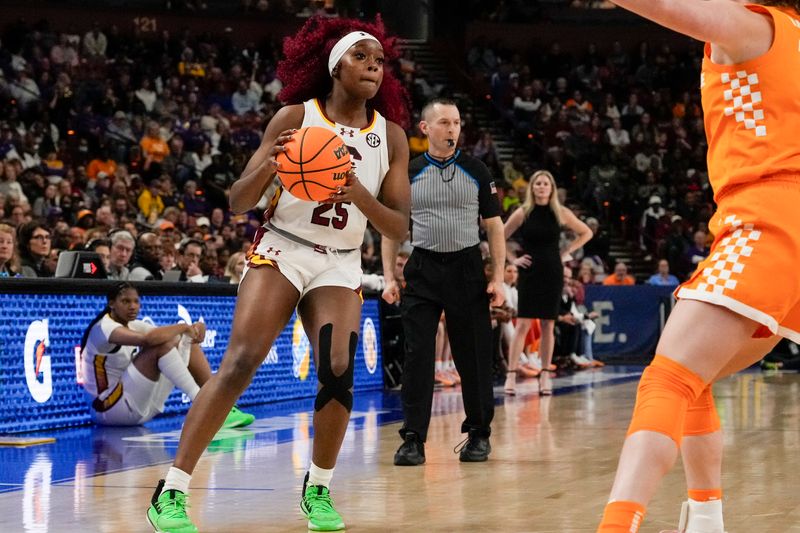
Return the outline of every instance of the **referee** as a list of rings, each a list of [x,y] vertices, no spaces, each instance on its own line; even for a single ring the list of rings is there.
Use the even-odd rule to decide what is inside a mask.
[[[409,166],[412,199],[411,216],[411,236],[413,251],[404,270],[406,284],[401,303],[402,320],[406,342],[406,351],[402,379],[402,398],[405,423],[400,431],[403,441],[394,458],[394,465],[419,465],[425,462],[424,446],[430,421],[434,383],[435,341],[438,323],[443,310],[454,361],[462,381],[462,394],[466,417],[460,430],[469,434],[460,452],[460,460],[466,462],[486,461],[491,450],[489,439],[494,411],[490,306],[502,306],[505,245],[500,207],[492,177],[486,166],[479,160],[456,149],[461,129],[460,113],[454,102],[436,98],[425,106],[421,116],[420,129],[429,139],[429,151],[412,160]],[[386,285],[382,298],[392,304],[400,298],[399,286],[390,266],[395,264],[400,243],[384,238],[381,245]],[[493,279],[487,283],[479,246],[479,217],[484,219],[493,263]]]

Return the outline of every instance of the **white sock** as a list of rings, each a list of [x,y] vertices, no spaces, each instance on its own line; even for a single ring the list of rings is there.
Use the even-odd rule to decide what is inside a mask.
[[[703,502],[688,499],[689,506],[688,519],[686,527],[686,533],[724,533],[724,526],[721,500],[714,500]]]
[[[437,372],[441,372],[443,367],[443,364],[441,360],[436,360],[435,365],[435,371]]]
[[[177,349],[173,348],[158,360],[158,368],[170,381],[193,400],[194,400],[200,389],[194,378],[191,374],[188,369],[187,363]]]
[[[162,495],[165,491],[173,489],[176,490],[188,495],[188,489],[191,478],[191,475],[173,466],[169,470],[165,479],[165,484],[162,490]]]
[[[308,485],[322,486],[328,488],[329,488],[333,476],[334,468],[328,469],[324,469],[316,466],[312,461],[309,468],[309,474]]]

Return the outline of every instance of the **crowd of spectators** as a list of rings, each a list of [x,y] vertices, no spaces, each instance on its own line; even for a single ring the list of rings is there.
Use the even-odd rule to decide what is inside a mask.
[[[283,85],[274,75],[280,47],[277,39],[267,39],[258,46],[237,47],[232,43],[229,31],[221,35],[164,32],[123,34],[116,26],[104,28],[96,24],[85,34],[57,31],[44,20],[33,25],[21,21],[6,28],[0,43],[0,204],[0,219],[13,229],[14,254],[0,261],[1,276],[53,276],[60,251],[89,248],[111,262],[105,266],[112,279],[176,279],[193,281],[238,280],[227,262],[246,249],[260,223],[267,196],[253,212],[234,217],[228,208],[228,190],[260,142],[264,128],[281,104],[275,99]],[[428,99],[448,93],[445,85],[428,83],[425,71],[408,53],[398,64],[418,121],[418,112]],[[378,235],[372,230],[365,236],[363,260],[366,273],[381,272]],[[409,132],[413,152],[422,153],[428,146],[423,137]]]
[[[233,217],[228,208],[228,190],[260,142],[263,129],[280,105],[275,98],[282,86],[274,75],[279,43],[267,39],[259,46],[235,47],[227,35],[196,35],[187,30],[175,36],[166,31],[156,34],[122,34],[117,27],[101,28],[98,24],[83,35],[57,31],[44,21],[31,25],[21,21],[6,28],[0,46],[0,219],[11,230],[0,232],[14,241],[11,255],[0,244],[0,275],[52,276],[60,251],[91,248],[110,261],[106,269],[111,277],[143,276],[159,279],[172,269],[189,280],[238,279],[235,270],[241,270],[242,256],[260,222],[259,211]]]
[[[214,16],[219,15],[229,16],[238,13],[243,13],[249,16],[261,16],[265,18],[286,20],[296,17],[308,17],[316,15],[331,16],[356,16],[366,11],[372,12],[375,8],[375,1],[365,0],[208,0],[124,0],[124,8],[130,10],[145,10],[149,12],[171,12]],[[105,8],[109,6],[108,0],[49,0],[62,6],[75,7],[82,9]]]
[[[615,4],[608,0],[464,0],[462,8],[467,15],[475,19],[501,23],[532,23],[551,20],[559,16],[563,18],[565,15],[564,11],[569,9],[578,10],[596,9],[609,10],[618,8]]]
[[[282,86],[274,72],[280,49],[276,38],[243,48],[233,45],[228,34],[122,34],[118,28],[95,26],[85,34],[57,31],[44,22],[31,25],[19,22],[5,29],[0,49],[0,277],[48,277],[54,274],[60,251],[88,249],[100,255],[111,279],[239,283],[251,238],[260,225],[265,202],[249,214],[234,216],[228,209],[228,190],[261,140],[262,131],[281,104],[275,99]],[[462,111],[464,126],[458,146],[484,161],[496,177],[504,217],[523,202],[529,176],[540,167],[555,174],[562,203],[571,206],[590,226],[595,236],[567,265],[562,313],[558,317],[556,355],[559,366],[587,367],[595,365],[591,355],[592,314],[583,307],[586,284],[629,285],[635,282],[626,265],[610,255],[611,231],[638,244],[659,266],[647,283],[675,287],[708,253],[711,198],[705,166],[701,108],[694,89],[701,53],[694,47],[679,55],[664,46],[654,50],[645,42],[632,52],[613,42],[606,50],[591,44],[581,57],[573,57],[554,42],[545,53],[510,51],[479,38],[463,58],[479,94],[487,94],[527,156],[501,162],[491,132],[476,128],[467,106]],[[449,94],[453,88],[433,81],[408,50],[397,64],[415,110],[408,135],[411,157],[427,151],[427,141],[417,126],[420,108],[431,98]],[[362,248],[365,287],[382,290],[379,234],[368,230]],[[515,312],[514,308],[493,311],[499,339]],[[512,239],[508,244],[510,270],[519,247]],[[498,366],[503,366],[503,341],[498,343]],[[514,276],[507,277],[507,291],[514,291]],[[247,9],[257,9],[255,2],[242,2]]]
[[[707,149],[697,82],[703,52],[699,45],[678,53],[665,44],[655,47],[645,41],[629,52],[617,41],[604,48],[590,42],[582,54],[569,54],[555,41],[545,50],[509,50],[479,37],[467,51],[466,65],[475,86],[488,97],[529,158],[498,162],[488,133],[480,139],[478,156],[504,178],[501,190],[506,215],[522,201],[527,177],[534,168],[547,168],[565,190],[563,199],[585,217],[592,217],[601,233],[610,231],[639,244],[648,260],[667,259],[677,278],[684,279],[692,271],[702,254],[695,249],[701,234],[708,240],[707,223],[713,211],[712,194],[708,181],[705,154]],[[612,269],[614,260],[606,254],[598,257],[606,273]]]
[[[170,270],[180,270],[180,279],[200,281],[229,278],[228,258],[244,250],[260,222],[260,211],[236,217],[228,211],[227,191],[260,141],[262,130],[280,105],[275,99],[282,86],[274,73],[279,50],[277,39],[246,47],[235,47],[228,35],[198,35],[191,32],[123,35],[118,28],[95,26],[83,35],[53,30],[45,21],[32,25],[19,22],[6,28],[0,47],[0,220],[16,230],[14,257],[0,262],[5,274],[52,275],[59,251],[95,247],[119,229],[134,243],[128,262],[107,268],[118,277],[148,256],[141,243],[157,237],[159,259],[146,270],[157,280]],[[654,259],[664,258],[673,274],[682,280],[708,251],[707,223],[712,207],[705,166],[701,108],[693,89],[700,55],[694,47],[679,55],[664,46],[654,51],[644,42],[631,54],[615,42],[605,51],[590,43],[583,57],[574,58],[554,42],[545,53],[509,51],[480,39],[469,48],[465,60],[476,86],[483,87],[530,157],[500,162],[491,133],[475,128],[467,111],[460,146],[485,162],[500,179],[500,195],[505,215],[520,205],[530,172],[539,167],[553,171],[561,187],[562,200],[577,208],[596,235],[571,265],[586,282],[602,282],[615,267],[609,252],[609,231],[615,231],[638,243]],[[448,93],[453,88],[434,83],[408,50],[398,64],[416,111],[430,98]],[[366,272],[381,272],[377,234],[366,234],[363,255]],[[426,151],[426,139],[413,125],[408,138],[412,156]],[[202,243],[201,257],[192,262],[185,257],[187,238]]]

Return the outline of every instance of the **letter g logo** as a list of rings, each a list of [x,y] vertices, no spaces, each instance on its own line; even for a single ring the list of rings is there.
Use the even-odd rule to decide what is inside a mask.
[[[27,386],[34,400],[39,403],[44,403],[49,400],[53,393],[52,381],[51,356],[45,352],[50,344],[49,337],[48,320],[31,322],[26,335],[24,349],[24,366]]]

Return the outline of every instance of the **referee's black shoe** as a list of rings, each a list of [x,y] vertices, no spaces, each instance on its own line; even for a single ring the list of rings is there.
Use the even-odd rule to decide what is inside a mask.
[[[491,452],[491,447],[488,436],[482,434],[477,430],[470,430],[467,438],[462,444],[460,451],[457,446],[455,451],[459,451],[460,455],[460,462],[483,462],[488,460],[488,457]]]
[[[420,465],[425,463],[425,457],[424,444],[416,433],[410,431],[405,433],[404,441],[397,451],[394,456],[394,465],[399,466],[413,466]]]

